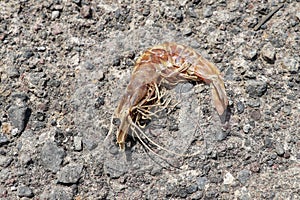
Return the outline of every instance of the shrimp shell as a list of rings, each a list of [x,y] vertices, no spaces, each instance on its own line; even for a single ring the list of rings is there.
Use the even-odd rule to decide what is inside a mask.
[[[147,117],[147,106],[150,104],[156,104],[160,99],[159,89],[158,88],[162,83],[174,86],[180,82],[187,81],[201,81],[212,85],[212,99],[215,107],[219,115],[224,115],[228,105],[228,101],[222,76],[219,70],[215,65],[204,58],[193,49],[186,46],[170,42],[167,42],[148,49],[138,58],[134,67],[130,81],[116,109],[113,117],[118,118],[120,122],[117,132],[117,142],[122,150],[123,149],[128,132],[131,126],[137,127],[136,121],[138,121],[141,117]],[[138,109],[146,111],[142,114],[137,112]]]

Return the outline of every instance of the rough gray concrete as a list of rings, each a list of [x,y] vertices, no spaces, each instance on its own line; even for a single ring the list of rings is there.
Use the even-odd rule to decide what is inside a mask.
[[[0,7],[0,199],[205,199],[300,199],[299,189],[300,179],[300,85],[300,32],[300,4],[298,0],[239,1],[235,0],[221,1],[201,0],[165,1],[101,0],[97,1],[77,0],[64,0],[42,1],[33,0],[17,1],[2,0]],[[203,56],[216,64],[223,74],[232,114],[228,125],[222,124],[211,102],[209,86],[202,83],[185,83],[167,91],[172,100],[171,104],[179,103],[174,109],[168,108],[159,113],[158,118],[153,118],[143,131],[158,144],[178,153],[199,153],[191,158],[175,156],[150,145],[154,151],[167,159],[162,159],[149,151],[136,139],[128,138],[126,152],[120,152],[113,135],[104,143],[109,128],[111,116],[128,82],[135,61],[145,49],[165,41],[173,41],[192,47]],[[281,3],[285,5],[257,30],[257,24]]]

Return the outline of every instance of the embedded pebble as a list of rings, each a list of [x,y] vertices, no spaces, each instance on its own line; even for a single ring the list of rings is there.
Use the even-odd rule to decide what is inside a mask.
[[[295,74],[300,70],[299,62],[295,59],[291,57],[285,57],[283,60],[283,66],[287,68],[290,73]]]
[[[58,173],[58,182],[61,183],[68,184],[72,184],[77,183],[81,176],[82,168],[83,170],[83,165],[81,164],[69,164],[61,169]]]
[[[51,18],[53,20],[57,18],[59,18],[60,14],[60,12],[58,11],[52,11]]]
[[[77,151],[81,151],[82,149],[82,137],[76,136],[74,136],[74,150]]]
[[[52,189],[50,194],[45,193],[45,198],[43,199],[49,199],[54,200],[58,199],[69,200],[73,200],[74,198],[73,192],[72,192],[71,188],[65,187],[61,187],[57,186]]]
[[[20,76],[19,70],[15,67],[9,67],[7,70],[8,77],[12,78],[16,78]]]
[[[44,52],[46,49],[46,47],[44,46],[41,46],[37,47],[37,50],[40,52]]]
[[[18,196],[21,197],[26,197],[31,198],[35,195],[34,194],[31,188],[30,188],[26,186],[20,186],[18,189]]]
[[[34,54],[32,50],[31,49],[27,49],[26,51],[25,49],[24,55],[23,53],[24,58],[28,59],[32,57],[33,55],[34,57]]]
[[[239,101],[238,103],[237,101],[237,112],[238,114],[242,114],[244,111],[245,107],[243,103],[244,102]]]
[[[245,169],[246,170],[243,170],[239,172],[238,173],[237,179],[244,185],[249,180],[251,173],[250,171]]]
[[[251,80],[250,80],[246,82],[246,92],[252,97],[257,97],[255,96],[259,97],[263,96],[266,93],[267,89],[267,83],[263,81]]]
[[[30,111],[28,107],[26,107],[12,106],[9,110],[8,112],[11,123],[14,128],[15,131],[13,131],[14,134],[12,135],[16,136],[16,135],[21,133],[24,130],[27,123],[29,119],[30,115]]]
[[[56,172],[60,169],[60,166],[66,154],[64,150],[56,145],[56,143],[52,142],[46,142],[43,147],[40,154],[41,154],[41,162],[44,167],[55,173]]]
[[[196,180],[197,182],[198,187],[200,190],[204,190],[205,188],[208,183],[208,179],[205,177],[200,177]]]
[[[192,34],[192,29],[188,27],[184,28],[182,32],[184,34],[182,35],[189,36]]]
[[[225,131],[219,131],[217,132],[216,132],[215,136],[217,141],[222,141],[226,139],[228,135],[229,134]]]
[[[83,65],[85,69],[92,71],[95,67],[91,62],[87,61],[86,62],[85,61]]]
[[[91,10],[90,6],[84,5],[81,9],[81,15],[85,18],[90,18],[92,13]]]
[[[175,91],[180,94],[182,93],[186,93],[191,91],[193,89],[194,85],[190,83],[181,83],[183,84],[179,84],[175,87]]]
[[[104,173],[108,175],[109,177],[114,178],[118,178],[126,173],[128,170],[126,166],[121,165],[117,164],[120,162],[117,160],[111,160],[109,161],[105,161],[103,167]]]
[[[213,13],[212,11],[212,7],[210,6],[208,6],[204,8],[203,12],[203,16],[206,18],[211,17]]]
[[[5,134],[0,133],[0,147],[3,145],[7,144],[8,142],[9,144],[9,140]]]
[[[27,153],[22,153],[19,157],[20,160],[22,164],[26,166],[27,165],[32,162],[32,160],[31,156]]]
[[[252,98],[248,100],[247,103],[248,106],[254,108],[260,107],[261,103],[260,103],[259,99],[252,99]]]
[[[90,151],[94,149],[98,146],[98,142],[96,141],[94,140],[96,139],[84,137],[82,143],[83,141],[84,146],[89,150],[90,150]]]
[[[255,60],[256,56],[257,58],[257,50],[253,47],[246,47],[243,51],[243,56],[248,60],[253,60],[251,61]]]
[[[250,115],[252,119],[256,121],[260,120],[261,116],[260,110],[256,109],[252,111],[251,111]]]
[[[150,6],[144,6],[143,11],[142,12],[143,16],[148,16],[150,13]]]
[[[249,124],[247,124],[243,126],[243,129],[244,133],[249,133],[249,132],[251,129],[251,125]]]
[[[273,64],[275,61],[275,53],[276,55],[275,48],[269,43],[265,45],[262,49],[262,56],[264,60],[271,64]]]
[[[275,150],[278,156],[283,156],[285,152],[285,151],[281,143],[276,143],[275,146]]]
[[[224,177],[224,182],[222,182],[226,185],[230,185],[234,184],[235,180],[234,176],[229,172],[227,172]]]
[[[0,166],[4,168],[5,168],[9,166],[13,160],[11,157],[8,157],[0,155]]]
[[[190,186],[186,188],[186,192],[189,194],[192,194],[197,191],[198,187],[196,184],[194,184],[190,185]]]

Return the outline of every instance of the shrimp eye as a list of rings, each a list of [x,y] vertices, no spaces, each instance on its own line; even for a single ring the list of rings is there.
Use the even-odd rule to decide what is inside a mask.
[[[120,126],[121,122],[119,118],[113,118],[113,124],[116,126]]]

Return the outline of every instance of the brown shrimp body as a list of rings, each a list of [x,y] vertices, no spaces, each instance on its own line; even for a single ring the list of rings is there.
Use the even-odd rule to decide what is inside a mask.
[[[124,145],[129,129],[133,122],[133,111],[140,106],[142,106],[155,95],[155,91],[162,82],[167,84],[174,85],[183,81],[203,81],[208,84],[212,83],[212,98],[217,111],[219,115],[223,114],[227,108],[228,102],[225,90],[224,83],[219,71],[216,66],[202,57],[202,56],[192,49],[188,47],[174,43],[166,43],[152,47],[147,50],[140,56],[136,62],[129,84],[126,89],[125,94],[123,95],[115,112],[115,117],[120,119],[120,123],[117,134],[117,142],[122,150],[124,149]]]

